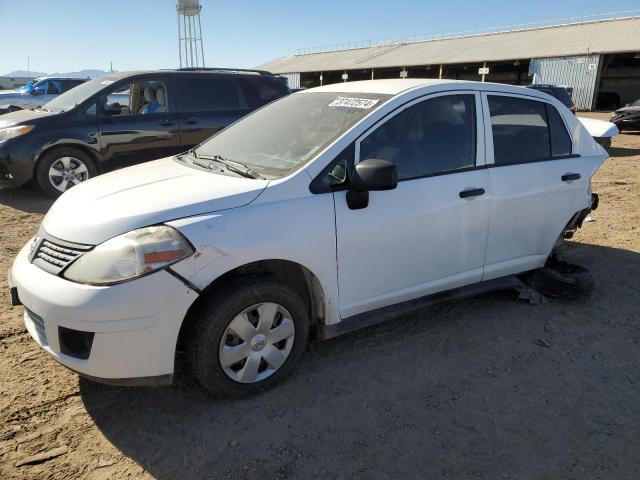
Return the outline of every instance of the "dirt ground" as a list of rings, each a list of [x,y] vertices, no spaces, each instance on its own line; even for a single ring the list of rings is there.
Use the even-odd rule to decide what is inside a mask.
[[[601,206],[565,250],[567,257],[593,270],[598,287],[587,301],[557,301],[535,306],[518,301],[511,293],[492,294],[470,300],[440,305],[413,317],[402,319],[310,347],[295,377],[268,393],[242,401],[216,401],[209,399],[181,366],[176,385],[157,389],[113,388],[80,379],[49,358],[29,337],[22,323],[22,308],[10,308],[6,294],[0,300],[0,479],[222,478],[335,478],[638,479],[640,470],[640,132],[623,134],[613,141],[612,155],[593,179],[593,190],[600,194]],[[5,272],[20,247],[34,233],[50,203],[34,190],[4,190],[0,190],[0,272]],[[39,453],[51,460],[31,458]]]

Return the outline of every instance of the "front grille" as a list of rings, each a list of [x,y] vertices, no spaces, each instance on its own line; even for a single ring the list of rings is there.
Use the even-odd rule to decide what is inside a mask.
[[[39,343],[43,346],[47,346],[48,344],[46,332],[44,322],[42,318],[36,314],[27,309],[26,310],[27,316],[34,326]]]
[[[33,256],[33,263],[49,273],[57,274],[60,272],[81,255],[93,247],[90,246],[71,243],[45,237],[38,246]]]

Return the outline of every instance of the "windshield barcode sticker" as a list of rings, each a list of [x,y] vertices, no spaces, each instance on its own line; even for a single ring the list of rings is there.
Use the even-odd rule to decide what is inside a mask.
[[[338,97],[327,106],[334,107],[346,107],[353,108],[370,109],[379,102],[379,100],[359,98],[343,97]]]

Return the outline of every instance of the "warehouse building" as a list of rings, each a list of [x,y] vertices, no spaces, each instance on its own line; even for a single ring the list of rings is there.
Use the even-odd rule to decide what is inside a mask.
[[[604,19],[531,28],[518,28],[505,31],[414,40],[391,41],[365,45],[358,48],[322,47],[272,61],[258,67],[287,77],[291,87],[307,88],[335,82],[387,78],[433,78],[474,80],[522,85],[533,83],[551,83],[573,87],[573,99],[579,109],[614,108],[640,98],[640,16],[628,16],[622,18]]]

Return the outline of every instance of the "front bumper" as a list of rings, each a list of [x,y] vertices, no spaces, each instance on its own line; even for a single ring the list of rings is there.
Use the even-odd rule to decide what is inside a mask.
[[[634,116],[631,118],[624,117],[612,118],[611,122],[615,124],[620,130],[631,130],[640,129],[640,116]]]
[[[16,257],[9,276],[10,287],[15,287],[19,301],[25,308],[24,320],[28,331],[36,342],[58,362],[83,376],[106,383],[125,385],[157,385],[169,383],[173,374],[176,343],[180,327],[188,309],[199,295],[165,270],[132,281],[113,286],[101,287],[78,284],[48,273],[29,262],[27,245]],[[77,331],[94,333],[88,358],[83,359],[65,354],[60,341],[60,327]]]
[[[33,176],[35,163],[42,150],[24,143],[14,140],[8,140],[0,144],[0,184],[12,186],[22,186],[31,180]]]

